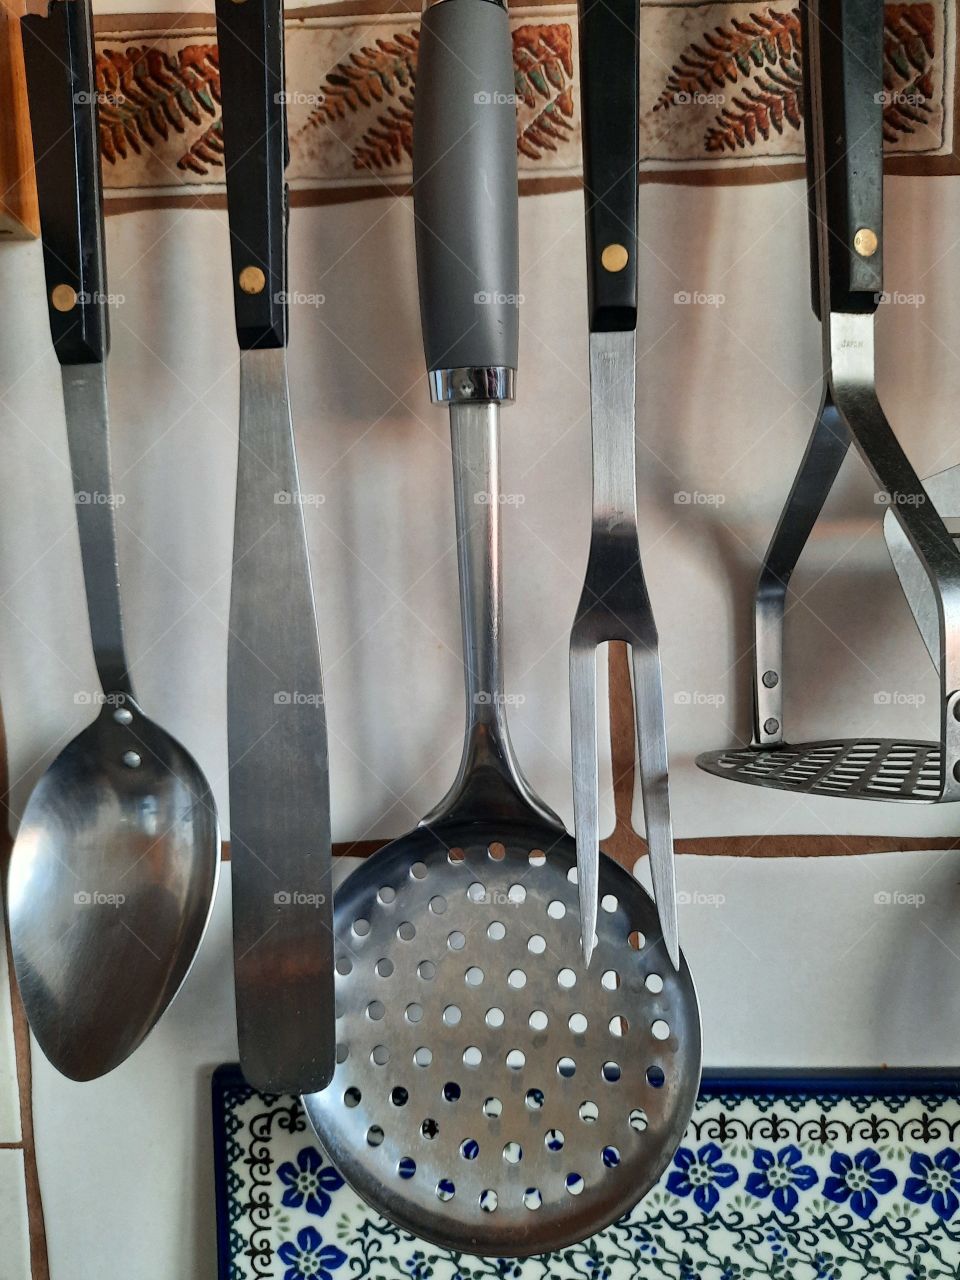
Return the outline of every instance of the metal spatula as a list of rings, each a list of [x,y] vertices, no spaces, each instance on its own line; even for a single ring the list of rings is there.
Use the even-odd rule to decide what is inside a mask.
[[[319,644],[287,382],[287,194],[283,176],[287,162],[281,0],[216,0],[236,323],[240,354],[240,427],[228,662],[228,712],[235,980],[241,1068],[251,1084],[264,1090],[296,1092],[325,1086],[334,1068],[331,844],[326,725]]]

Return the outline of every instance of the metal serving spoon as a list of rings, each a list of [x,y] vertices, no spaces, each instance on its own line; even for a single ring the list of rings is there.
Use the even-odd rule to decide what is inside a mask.
[[[104,697],[99,717],[63,750],[37,784],[29,800],[12,852],[8,880],[9,923],[14,965],[28,1020],[45,1055],[64,1074],[79,1081],[95,1078],[117,1066],[142,1042],[177,992],[192,963],[207,924],[219,868],[219,833],[213,798],[200,768],[182,746],[144,715],[133,697],[123,643],[109,446],[105,363],[108,341],[95,84],[88,0],[52,0],[47,16],[27,15],[23,29],[51,331],[62,370],[65,409],[92,644]]]

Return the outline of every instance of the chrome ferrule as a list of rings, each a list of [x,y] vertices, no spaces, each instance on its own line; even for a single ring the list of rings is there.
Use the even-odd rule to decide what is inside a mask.
[[[487,366],[434,370],[429,371],[430,396],[434,403],[447,405],[462,403],[511,403],[515,397],[516,370],[512,368]]]

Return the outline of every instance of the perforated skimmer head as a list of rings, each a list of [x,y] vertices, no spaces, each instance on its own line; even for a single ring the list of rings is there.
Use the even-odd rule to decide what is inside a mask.
[[[478,1254],[528,1255],[580,1241],[622,1216],[652,1187],[679,1143],[695,1102],[701,1067],[700,1013],[686,963],[674,972],[659,936],[655,904],[634,878],[608,858],[602,858],[597,946],[588,972],[582,968],[574,841],[536,826],[490,833],[475,826],[438,832],[423,828],[366,861],[338,890],[335,906],[338,1064],[330,1087],[303,1099],[307,1115],[329,1157],[359,1194],[401,1226],[437,1244]]]

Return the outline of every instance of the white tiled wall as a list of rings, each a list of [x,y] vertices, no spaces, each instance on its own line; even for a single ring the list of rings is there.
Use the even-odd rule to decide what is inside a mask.
[[[0,918],[0,1146],[20,1142],[22,1138],[20,1108],[11,1008],[11,996],[6,948],[3,936],[2,918]]]
[[[3,933],[2,901],[0,904],[0,1280],[30,1280],[29,1236],[23,1150],[18,1147],[22,1140],[22,1129],[6,943]]]
[[[0,1280],[30,1280],[30,1252],[24,1172],[24,1155],[20,1149],[0,1149]]]

